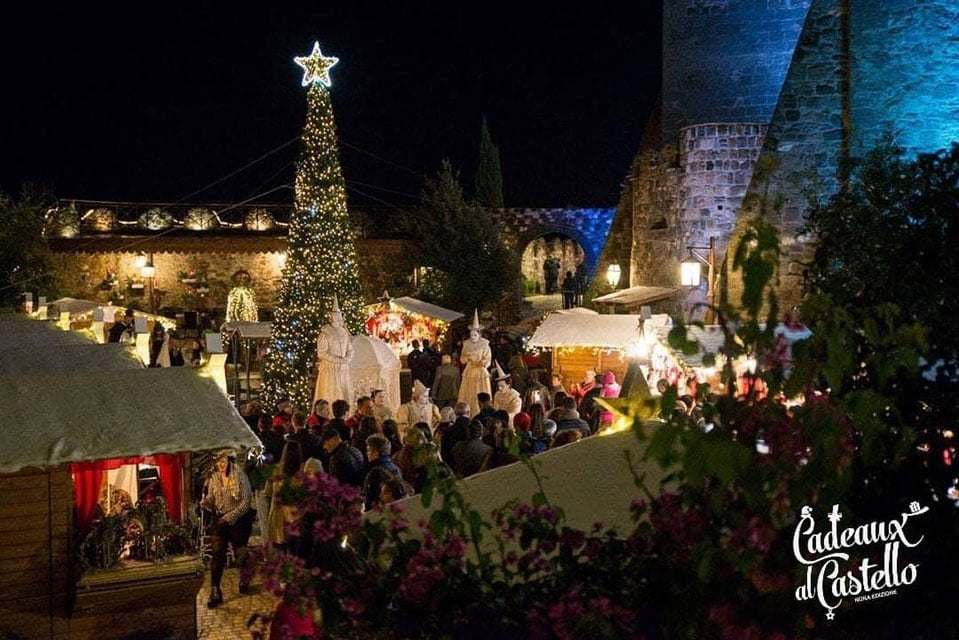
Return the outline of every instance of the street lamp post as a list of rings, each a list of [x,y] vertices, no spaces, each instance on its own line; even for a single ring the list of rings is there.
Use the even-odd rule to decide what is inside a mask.
[[[715,320],[715,237],[710,237],[708,246],[688,246],[689,255],[681,264],[680,278],[682,286],[693,287],[701,286],[701,264],[707,265],[707,298],[709,306],[706,311],[704,321],[712,324]],[[701,255],[698,251],[707,251],[706,256]]]
[[[140,276],[149,281],[149,304],[151,313],[156,313],[155,304],[155,283],[156,269],[153,263],[153,254],[151,253],[148,259],[144,257],[143,264],[138,264],[142,261],[138,255],[137,261],[140,271]]]

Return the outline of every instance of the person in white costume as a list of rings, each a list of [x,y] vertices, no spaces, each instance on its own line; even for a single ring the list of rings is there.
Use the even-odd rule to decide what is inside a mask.
[[[494,407],[498,412],[499,410],[506,411],[509,415],[509,423],[512,427],[514,417],[522,410],[522,399],[519,393],[510,386],[510,376],[504,373],[498,362],[495,365],[497,386],[497,390],[493,400]]]
[[[332,403],[337,400],[344,400],[352,405],[353,401],[350,379],[349,364],[354,354],[351,335],[345,327],[343,315],[339,307],[337,298],[334,294],[332,310],[329,315],[329,323],[321,328],[317,341],[317,374],[314,401],[322,399]]]
[[[421,381],[414,380],[411,401],[398,408],[396,420],[401,442],[405,443],[408,430],[419,422],[426,422],[430,427],[431,433],[442,419],[438,407],[432,403],[429,394],[429,388],[425,387]]]
[[[492,356],[489,341],[481,336],[480,332],[484,327],[478,322],[478,310],[474,310],[474,317],[470,328],[470,338],[463,343],[460,359],[465,366],[462,376],[458,397],[458,402],[465,402],[470,405],[471,415],[477,415],[479,411],[477,395],[482,392],[492,395],[489,372],[489,368],[492,362]]]

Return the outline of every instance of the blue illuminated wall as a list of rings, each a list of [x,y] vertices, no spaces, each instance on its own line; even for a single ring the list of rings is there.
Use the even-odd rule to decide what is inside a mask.
[[[928,151],[944,147],[959,139],[959,0],[850,0],[852,75],[851,103],[853,128],[853,154],[874,146],[877,138],[887,131],[895,130],[901,143],[911,152]]]
[[[559,209],[509,208],[490,210],[491,217],[498,225],[502,234],[518,253],[522,253],[528,243],[540,236],[551,233],[560,233],[572,238],[583,248],[587,270],[591,276],[595,271],[603,248],[607,241],[616,211],[614,208],[567,208]]]
[[[663,61],[663,140],[675,143],[680,128],[701,123],[769,123],[811,0],[666,0],[664,4]]]

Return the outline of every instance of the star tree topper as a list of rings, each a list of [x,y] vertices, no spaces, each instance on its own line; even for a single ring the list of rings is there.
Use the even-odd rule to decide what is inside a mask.
[[[315,83],[320,83],[327,87],[331,87],[331,82],[329,71],[339,60],[335,57],[324,57],[320,50],[320,46],[318,42],[314,42],[312,53],[308,56],[302,57],[295,57],[294,60],[304,71],[304,77],[301,85],[305,87]]]

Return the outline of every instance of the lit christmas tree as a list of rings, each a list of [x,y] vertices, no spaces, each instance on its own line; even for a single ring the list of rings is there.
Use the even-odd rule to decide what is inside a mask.
[[[347,209],[345,184],[340,166],[332,106],[328,89],[331,83],[329,73],[337,58],[323,56],[316,42],[311,55],[294,59],[304,70],[303,86],[307,87],[307,117],[302,139],[302,152],[295,181],[295,211],[290,221],[286,262],[282,275],[283,280],[272,329],[272,337],[263,372],[264,400],[272,404],[289,397],[297,410],[308,410],[312,401],[313,387],[310,372],[316,358],[316,342],[320,329],[327,321],[334,294],[338,297],[347,328],[354,334],[362,328],[362,291],[358,275],[352,231]]]

